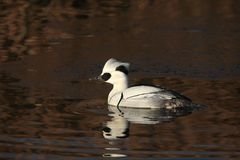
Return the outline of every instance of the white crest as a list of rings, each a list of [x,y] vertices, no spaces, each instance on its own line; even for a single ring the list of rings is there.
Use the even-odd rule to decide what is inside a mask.
[[[101,74],[108,73],[110,73],[116,70],[117,67],[122,66],[123,66],[129,71],[130,64],[125,62],[121,62],[113,58],[110,58],[105,64],[104,66]]]

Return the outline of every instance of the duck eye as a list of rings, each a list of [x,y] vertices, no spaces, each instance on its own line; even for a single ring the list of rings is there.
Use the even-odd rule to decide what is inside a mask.
[[[110,73],[105,73],[100,77],[105,81],[108,81],[106,80],[110,79],[111,75]]]

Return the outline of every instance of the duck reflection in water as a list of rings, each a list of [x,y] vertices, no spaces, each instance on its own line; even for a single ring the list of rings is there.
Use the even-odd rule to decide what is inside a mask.
[[[138,108],[120,107],[110,106],[109,104],[108,108],[110,112],[109,115],[112,119],[110,121],[106,122],[103,128],[103,134],[104,138],[111,140],[120,139],[129,137],[130,133],[130,125],[131,123],[138,124],[142,124],[151,125],[165,122],[169,122],[172,121],[178,117],[187,115],[193,112],[197,108],[190,108],[185,107],[181,108],[176,108],[171,110],[162,108],[163,109],[142,109]]]
[[[111,119],[105,123],[103,128],[102,130],[104,138],[108,140],[110,146],[107,148],[105,148],[108,153],[104,153],[102,157],[126,157],[127,155],[121,153],[122,148],[119,144],[121,139],[123,139],[127,138],[131,135],[130,132],[130,127],[131,123],[136,124],[152,125],[160,123],[169,122],[170,122],[176,119],[177,117],[184,116],[191,114],[193,111],[201,109],[202,108],[189,108],[191,107],[176,108],[171,110],[167,109],[142,109],[138,108],[120,107],[110,106],[109,104],[108,108]]]

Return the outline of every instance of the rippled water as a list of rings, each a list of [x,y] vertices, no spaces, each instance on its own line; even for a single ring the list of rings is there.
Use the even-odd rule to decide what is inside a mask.
[[[1,11],[0,16],[0,88],[0,159],[98,159],[110,157],[123,157],[131,159],[240,159],[240,132],[239,128],[240,120],[239,116],[240,110],[240,71],[239,44],[240,30],[238,2],[229,0],[207,1],[127,1],[123,0],[111,1],[44,1],[20,1],[15,3],[8,1],[0,2]],[[111,56],[131,63],[131,70],[130,79],[132,84],[144,83],[159,85],[175,90],[191,98],[193,102],[207,106],[204,110],[186,111],[177,110],[169,112],[158,110],[144,110],[122,108],[120,112],[106,103],[108,92],[112,89],[110,85],[89,81],[89,78],[99,74],[104,63]]]
[[[11,77],[5,75],[1,75],[1,82],[6,82],[1,87],[1,118],[0,155],[1,159],[78,159],[81,157],[107,157],[111,156],[147,158],[165,158],[169,157],[175,159],[185,158],[202,159],[230,159],[237,159],[240,157],[239,152],[239,120],[239,82],[229,82],[186,80],[171,78],[155,78],[150,80],[159,81],[168,84],[173,88],[180,90],[194,100],[208,105],[208,108],[183,116],[177,113],[161,114],[161,112],[152,110],[145,111],[137,110],[123,110],[124,116],[123,118],[116,110],[112,113],[112,109],[107,106],[105,98],[99,99],[90,98],[78,99],[64,96],[60,97],[44,97],[43,92],[38,95],[32,96],[27,88],[19,86],[19,81]],[[112,136],[104,136],[104,129],[106,125],[111,128]],[[81,85],[72,86],[69,90],[73,91],[76,86],[80,90]],[[95,87],[99,84],[88,84]],[[63,86],[71,82],[63,82]],[[104,88],[101,84],[97,89]],[[101,94],[107,94],[104,90]],[[126,135],[120,135],[125,132]]]

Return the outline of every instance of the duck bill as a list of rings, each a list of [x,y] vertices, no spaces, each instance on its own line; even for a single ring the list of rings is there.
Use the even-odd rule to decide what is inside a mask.
[[[96,76],[98,77],[89,78],[90,81],[102,81],[104,80],[100,77],[102,76]]]

